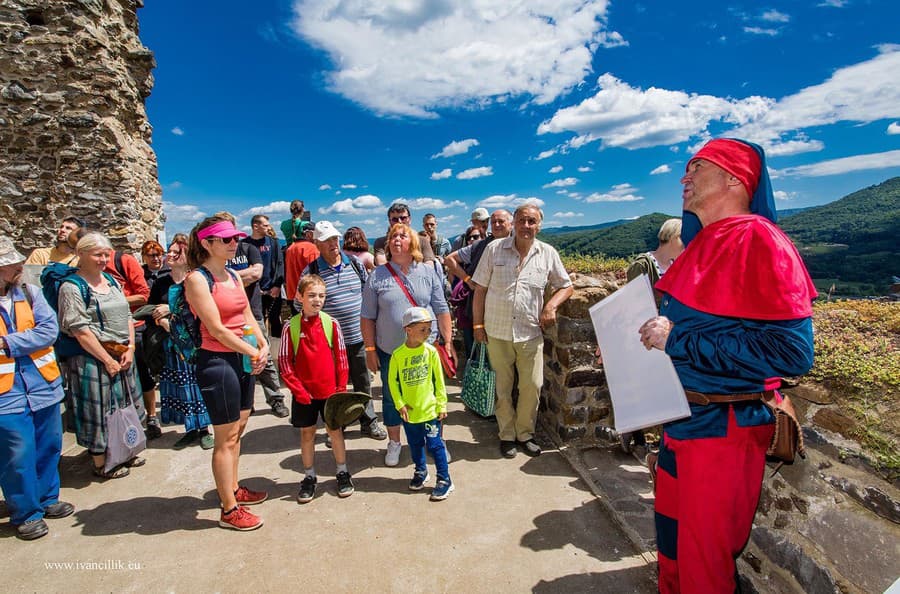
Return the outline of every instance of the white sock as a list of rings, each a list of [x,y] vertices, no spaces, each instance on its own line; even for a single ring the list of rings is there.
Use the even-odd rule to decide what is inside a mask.
[[[347,466],[345,462],[344,464],[337,464],[337,473],[346,472],[348,472]]]
[[[313,466],[310,468],[304,469],[305,476],[309,477],[316,478],[316,472]]]

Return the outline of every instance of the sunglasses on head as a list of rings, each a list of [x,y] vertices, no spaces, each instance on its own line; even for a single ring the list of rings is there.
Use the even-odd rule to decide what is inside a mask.
[[[237,241],[237,236],[233,236],[225,238],[221,237],[213,236],[209,238],[210,241],[216,239],[220,240],[223,244],[229,244],[233,242]]]

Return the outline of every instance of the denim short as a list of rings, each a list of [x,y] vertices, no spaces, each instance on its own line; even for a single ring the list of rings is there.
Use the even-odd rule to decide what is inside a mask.
[[[377,353],[379,359],[381,380],[382,380],[382,396],[383,418],[384,424],[389,427],[402,425],[402,418],[395,406],[390,392],[388,380],[389,367],[391,355],[378,348]]]
[[[244,371],[243,366],[242,354],[234,352],[217,352],[201,349],[197,350],[196,379],[213,426],[233,423],[239,420],[241,411],[251,409],[253,405],[255,382],[255,376]]]

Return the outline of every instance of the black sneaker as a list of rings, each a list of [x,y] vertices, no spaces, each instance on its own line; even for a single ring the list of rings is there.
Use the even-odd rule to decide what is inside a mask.
[[[338,490],[337,493],[340,498],[345,498],[351,496],[355,490],[351,479],[351,475],[347,471],[343,471],[336,474]]]
[[[422,490],[429,476],[427,470],[423,471],[415,471],[412,479],[409,484],[409,490],[416,491]]]
[[[70,516],[74,513],[75,509],[71,503],[59,501],[46,507],[44,511],[44,517],[48,519],[58,519]]]
[[[272,412],[275,416],[279,418],[283,418],[288,417],[290,413],[284,402],[280,400],[276,400],[270,404]]]
[[[316,489],[317,477],[306,476],[301,482],[299,492],[297,498],[298,503],[303,504],[310,502],[314,498]]]
[[[147,427],[145,431],[146,437],[149,440],[156,439],[162,436],[162,431],[157,418],[155,417],[148,417],[147,422]]]
[[[18,538],[25,540],[35,540],[48,534],[49,528],[42,518],[39,519],[28,521],[17,526],[16,529]]]
[[[506,458],[514,458],[517,452],[516,445],[515,441],[500,440],[500,451],[502,456]]]

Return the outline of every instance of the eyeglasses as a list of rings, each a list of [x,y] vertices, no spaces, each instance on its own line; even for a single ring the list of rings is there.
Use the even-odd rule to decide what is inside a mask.
[[[162,258],[164,254],[160,253],[149,253],[147,254],[146,254],[148,258]]]
[[[229,244],[233,242],[237,241],[237,236],[233,236],[225,238],[215,236],[211,236],[213,237],[207,238],[211,241],[215,239],[221,240],[220,241],[224,244]]]
[[[481,235],[479,234],[472,234],[474,235],[470,235],[468,238],[468,241],[481,239]]]
[[[400,216],[390,217],[389,221],[393,224],[408,222],[410,220],[410,216],[408,215],[404,215]]]

